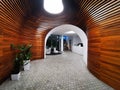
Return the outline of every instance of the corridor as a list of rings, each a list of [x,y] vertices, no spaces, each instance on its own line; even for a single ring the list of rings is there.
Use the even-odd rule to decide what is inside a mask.
[[[12,81],[9,79],[5,81],[1,86],[0,84],[0,90],[113,90],[113,89],[99,80],[90,73],[87,69],[82,59],[82,56],[69,52],[64,52],[63,54],[55,55],[48,55],[46,59],[42,60],[38,60],[34,61],[31,62],[31,67],[30,71],[22,71],[21,74],[22,74],[19,81]]]

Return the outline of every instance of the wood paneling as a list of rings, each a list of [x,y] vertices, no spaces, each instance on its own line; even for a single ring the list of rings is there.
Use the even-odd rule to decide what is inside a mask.
[[[87,33],[88,37],[88,44],[89,42],[88,49],[88,69],[97,77],[110,85],[114,88],[119,90],[120,89],[119,85],[120,81],[120,1],[118,0],[110,0],[112,1],[106,0],[63,0],[65,7],[65,9],[61,14],[57,15],[52,15],[44,11],[43,6],[43,0],[1,0],[0,2],[1,7],[0,14],[0,82],[8,76],[12,68],[13,54],[15,53],[10,50],[10,45],[11,43],[18,44],[22,43],[27,44],[31,44],[33,45],[32,50],[33,55],[32,59],[38,59],[43,58],[44,50],[44,40],[47,33],[52,29],[57,26],[64,24],[71,24],[75,25],[79,27]]]
[[[49,30],[41,31],[34,29],[36,30],[32,29],[28,28],[29,27],[24,27],[22,31],[21,29],[21,34],[22,32],[21,37],[21,41],[22,39],[21,43],[24,44],[32,44],[33,45],[31,50],[32,52],[32,60],[39,59],[45,58],[44,57],[44,43],[45,39],[44,41],[46,35]]]
[[[87,12],[83,13],[86,14],[88,16],[86,20],[87,31],[88,37],[88,69],[97,77],[101,80],[105,82],[117,90],[119,90],[120,88],[120,50],[120,2],[119,0],[113,1],[97,1],[97,2],[93,0],[90,1],[86,0],[82,0],[82,4],[80,0],[79,4],[81,5],[80,9],[81,8]]]
[[[88,40],[89,38],[88,45],[89,43],[88,48],[89,48],[88,53],[88,68],[95,76],[104,81],[113,87],[118,90],[120,89],[120,87],[118,83],[120,83],[120,30],[116,28],[112,29],[110,27],[108,28],[103,28],[102,26],[102,30],[99,26],[96,28],[91,28],[91,30],[88,30]]]
[[[19,42],[19,36],[20,32],[19,30],[22,24],[25,13],[24,12],[22,9],[21,7],[20,9],[21,2],[18,0],[1,0],[0,3],[0,8],[1,6],[0,11],[0,83],[7,77],[8,77],[11,72],[13,65],[14,56],[14,52],[12,50],[11,52],[10,45],[10,44],[15,43],[13,44],[18,44]]]

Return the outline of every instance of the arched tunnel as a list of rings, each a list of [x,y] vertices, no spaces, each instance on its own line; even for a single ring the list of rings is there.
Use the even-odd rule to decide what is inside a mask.
[[[5,79],[9,77],[10,74],[13,67],[13,62],[14,54],[15,52],[10,49],[10,44],[12,43],[16,45],[19,44],[26,44],[30,43],[33,45],[32,50],[33,55],[32,60],[45,58],[44,57],[44,44],[45,38],[48,32],[52,29],[63,24],[71,24],[76,26],[82,29],[86,34],[88,38],[88,63],[87,67],[92,74],[96,76],[96,77],[109,85],[118,90],[119,89],[120,89],[119,83],[120,85],[120,0],[63,0],[64,7],[64,11],[62,13],[54,15],[49,13],[44,10],[43,5],[43,0],[0,0],[0,8],[1,6],[0,15],[0,83],[2,83]]]

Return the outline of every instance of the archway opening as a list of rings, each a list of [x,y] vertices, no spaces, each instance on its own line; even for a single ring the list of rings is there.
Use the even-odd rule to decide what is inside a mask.
[[[48,39],[50,35],[59,31],[60,31],[59,34],[60,34],[70,31],[75,32],[79,37],[80,38],[83,45],[82,44],[83,49],[83,51],[82,49],[84,63],[87,65],[88,49],[88,40],[86,35],[83,30],[82,30],[78,27],[74,25],[68,24],[63,24],[65,25],[61,25],[59,26],[54,28],[50,31],[49,32],[46,36],[45,40],[44,49],[44,58],[46,58],[46,44]]]

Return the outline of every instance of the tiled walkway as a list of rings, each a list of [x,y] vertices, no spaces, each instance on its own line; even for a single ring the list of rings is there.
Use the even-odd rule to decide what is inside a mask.
[[[22,74],[20,80],[18,81],[13,81],[9,80],[9,79],[5,81],[1,86],[0,84],[0,90],[113,90],[112,88],[95,78],[87,69],[84,63],[83,64],[82,56],[72,53],[68,52],[60,55],[48,56],[47,57],[45,60],[40,60],[32,61],[31,63],[31,67],[30,71],[22,71],[21,74]]]

